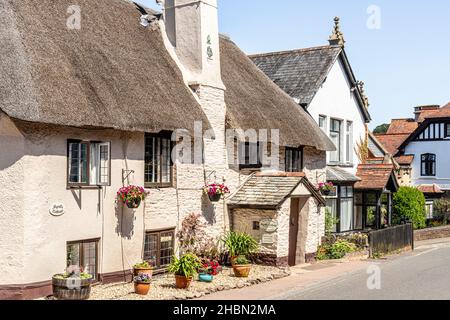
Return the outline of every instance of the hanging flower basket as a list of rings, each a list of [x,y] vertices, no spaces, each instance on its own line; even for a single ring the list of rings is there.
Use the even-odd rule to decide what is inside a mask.
[[[117,193],[118,199],[129,208],[131,209],[135,209],[139,208],[142,201],[145,200],[147,194],[144,189],[144,188],[136,186],[128,186],[120,189]]]
[[[222,197],[226,194],[230,193],[229,188],[223,184],[218,184],[214,183],[207,186],[205,186],[204,191],[208,196],[211,202],[216,202],[220,201]]]
[[[329,182],[325,183],[320,183],[318,188],[321,193],[325,196],[329,196],[335,188],[332,182]]]

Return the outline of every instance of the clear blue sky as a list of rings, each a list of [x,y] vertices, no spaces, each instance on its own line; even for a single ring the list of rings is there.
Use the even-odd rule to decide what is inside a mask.
[[[450,31],[449,27],[450,15],[450,1],[436,0],[420,1],[394,0],[360,0],[346,1],[320,0],[316,1],[296,0],[219,0],[220,32],[227,34],[248,54],[308,47],[326,44],[332,28],[334,16],[341,16],[341,28],[347,41],[346,50],[355,73],[358,79],[365,81],[367,90],[371,103],[370,111],[373,119],[372,128],[378,124],[388,122],[393,118],[412,117],[413,106],[425,104],[444,104],[450,101]],[[369,29],[366,24],[370,16],[367,12],[370,5],[377,5],[381,11],[381,29]],[[154,0],[140,0],[140,2],[157,9]]]

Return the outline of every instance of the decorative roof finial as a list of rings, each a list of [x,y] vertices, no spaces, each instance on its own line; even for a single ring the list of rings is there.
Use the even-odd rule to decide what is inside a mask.
[[[340,30],[340,19],[339,17],[335,17],[334,20],[335,25],[333,29],[333,32],[329,39],[330,46],[331,45],[338,45],[342,47],[346,46],[345,45],[345,41],[343,33]]]
[[[362,81],[357,81],[357,85],[359,90],[364,104],[366,108],[369,108],[370,105],[368,96],[366,95],[364,85],[365,87],[365,83]]]

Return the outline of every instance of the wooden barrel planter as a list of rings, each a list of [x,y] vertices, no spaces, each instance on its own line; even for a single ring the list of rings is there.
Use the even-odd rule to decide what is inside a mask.
[[[61,300],[85,300],[89,299],[91,290],[92,279],[85,279],[69,278],[63,279],[58,277],[58,276],[52,278],[53,295],[56,299]]]
[[[242,278],[246,278],[249,276],[251,269],[252,265],[235,265],[237,264],[233,265],[233,269],[235,276],[235,277]]]

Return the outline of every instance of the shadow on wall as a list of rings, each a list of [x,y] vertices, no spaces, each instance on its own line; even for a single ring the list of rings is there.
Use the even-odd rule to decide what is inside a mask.
[[[208,195],[207,195],[203,193],[202,198],[202,214],[204,218],[205,218],[209,225],[212,225],[216,223],[215,206],[215,204],[210,201]]]
[[[127,207],[120,204],[117,204],[115,208],[115,213],[117,221],[116,226],[116,233],[122,237],[122,238],[130,240],[134,234],[134,222],[136,219],[135,214],[135,210],[127,208]]]

